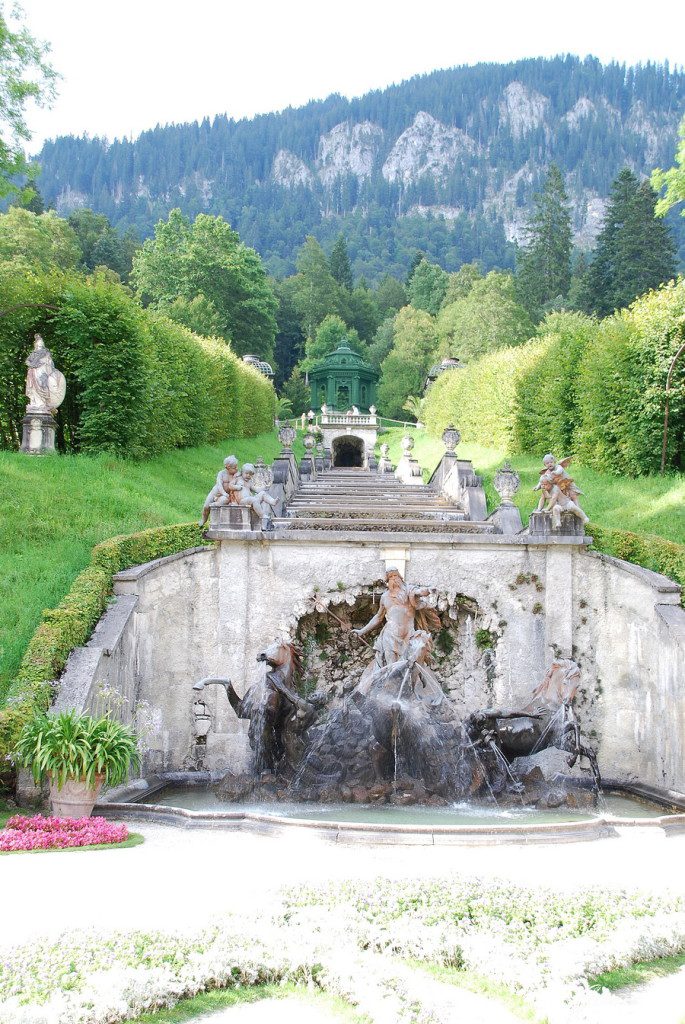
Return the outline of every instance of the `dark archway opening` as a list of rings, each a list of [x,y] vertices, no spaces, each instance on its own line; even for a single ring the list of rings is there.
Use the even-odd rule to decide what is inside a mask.
[[[364,459],[364,444],[361,438],[350,436],[342,436],[334,439],[332,445],[333,466],[339,468],[362,468]]]

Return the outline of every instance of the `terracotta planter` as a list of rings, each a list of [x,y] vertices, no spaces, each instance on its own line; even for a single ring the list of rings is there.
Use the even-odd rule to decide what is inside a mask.
[[[68,778],[59,790],[56,780],[50,779],[50,802],[52,815],[56,817],[64,817],[77,818],[90,817],[104,780],[104,775],[97,775],[94,787],[87,785],[83,779]]]

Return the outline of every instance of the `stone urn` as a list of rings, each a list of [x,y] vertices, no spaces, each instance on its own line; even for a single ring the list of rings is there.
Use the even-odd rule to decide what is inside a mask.
[[[96,802],[104,780],[104,775],[95,775],[95,786],[90,786],[84,779],[68,778],[60,788],[58,788],[57,780],[50,776],[50,803],[52,815],[56,817],[82,818],[91,816],[93,808]]]

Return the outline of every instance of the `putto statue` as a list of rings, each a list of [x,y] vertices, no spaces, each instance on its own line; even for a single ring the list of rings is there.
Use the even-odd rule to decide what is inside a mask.
[[[64,375],[55,367],[50,350],[46,348],[43,339],[37,332],[34,336],[34,347],[25,362],[28,368],[25,393],[28,399],[27,414],[38,413],[53,413],[60,405],[64,399],[66,392],[66,381]]]
[[[250,463],[245,463],[241,472],[229,486],[229,490],[236,495],[238,505],[249,506],[262,521],[262,530],[273,530],[273,523],[271,517],[271,512],[278,501],[265,490],[256,488],[254,483],[255,467]]]
[[[558,461],[549,453],[543,457],[543,465],[538,483],[532,490],[541,492],[537,510],[551,512],[555,528],[559,528],[561,520],[561,512],[570,512],[585,524],[590,520],[580,506],[578,499],[582,493],[566,470],[573,458],[569,457]]]
[[[207,523],[212,505],[225,505],[248,506],[261,519],[261,530],[273,530],[271,513],[277,502],[265,489],[260,489],[255,486],[255,466],[250,463],[245,463],[239,472],[237,457],[230,455],[224,461],[224,469],[217,474],[215,485],[206,497],[198,525],[202,527]]]
[[[237,504],[237,493],[229,487],[236,479],[238,475],[238,460],[233,454],[224,459],[224,469],[217,474],[216,483],[205,500],[199,525],[204,527],[209,517],[211,504],[223,505],[228,504]]]

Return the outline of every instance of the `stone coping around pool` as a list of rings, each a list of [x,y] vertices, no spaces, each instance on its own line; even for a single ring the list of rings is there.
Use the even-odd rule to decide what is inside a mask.
[[[177,772],[151,777],[111,791],[96,805],[95,812],[109,818],[119,818],[168,824],[180,827],[222,828],[274,836],[300,829],[331,842],[408,845],[491,844],[531,844],[587,841],[596,839],[619,837],[622,829],[643,828],[659,828],[668,836],[685,832],[685,812],[647,818],[618,818],[609,815],[583,821],[493,825],[430,825],[321,821],[294,818],[237,809],[224,811],[196,811],[145,802],[145,798],[173,783],[200,785],[216,780],[208,772],[182,773]],[[644,786],[607,781],[603,791],[630,793],[685,811],[685,795]]]

